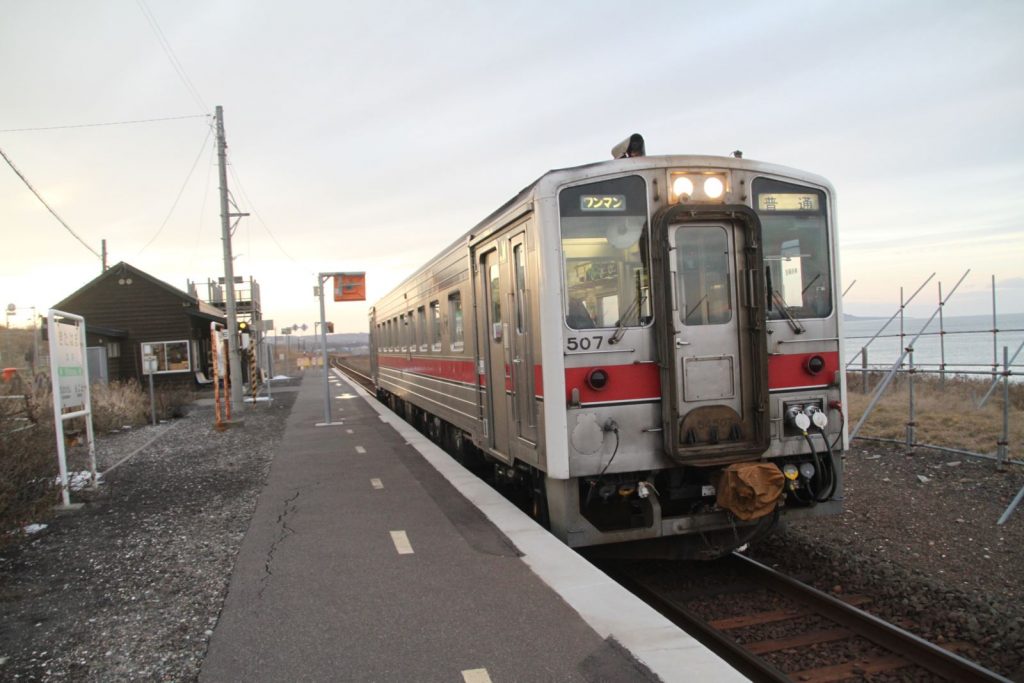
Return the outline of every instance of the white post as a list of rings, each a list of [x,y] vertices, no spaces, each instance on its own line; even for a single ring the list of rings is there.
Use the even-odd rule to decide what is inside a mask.
[[[95,456],[95,444],[91,410],[91,397],[89,392],[85,326],[83,317],[50,308],[47,319],[50,350],[50,364],[55,430],[63,507],[71,509],[63,421],[85,416],[92,483],[94,488],[98,485]],[[57,317],[72,321],[71,323],[57,322]],[[64,413],[64,408],[71,408],[72,412]]]

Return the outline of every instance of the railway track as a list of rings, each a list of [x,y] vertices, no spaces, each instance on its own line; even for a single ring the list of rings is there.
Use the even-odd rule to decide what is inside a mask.
[[[727,559],[699,567],[687,565],[696,575],[680,575],[677,564],[652,571],[647,563],[598,563],[613,578],[755,681],[794,681],[812,683],[847,680],[978,681],[1009,681],[953,652],[957,644],[944,649],[857,608],[871,602],[867,596],[848,596],[838,599],[736,553]]]
[[[715,563],[671,563],[652,570],[658,563],[594,561],[614,579],[735,666],[743,674],[756,681],[794,681],[809,683],[862,679],[881,680],[1009,682],[956,653],[957,644],[947,644],[947,650],[857,608],[871,602],[867,596],[833,597],[737,553]],[[365,368],[344,357],[332,357],[331,364],[374,394],[374,385]],[[680,575],[679,566],[686,566],[686,575]]]
[[[344,357],[334,356],[329,361],[332,367],[336,367],[352,379],[357,382],[373,396],[376,392],[375,386],[371,377],[362,370],[367,369],[360,366],[358,367],[348,359]]]

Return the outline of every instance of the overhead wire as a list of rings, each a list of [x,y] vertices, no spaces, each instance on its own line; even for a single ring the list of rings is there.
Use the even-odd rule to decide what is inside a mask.
[[[214,155],[216,151],[216,145],[211,145],[207,168],[208,172],[204,186],[204,194],[199,217],[198,226],[195,243],[190,258],[190,271],[195,264],[195,256],[198,251],[202,236],[206,209],[210,185],[210,179],[214,165]]]
[[[88,244],[77,234],[70,227],[44,199],[28,180],[14,164],[4,151],[0,148],[0,154],[6,162],[35,196],[69,233],[94,255],[102,260],[103,256]]]
[[[259,222],[277,247],[289,260],[298,265],[298,263],[283,247],[274,235],[252,202],[239,178],[237,173],[234,169],[233,163],[228,168],[233,178],[248,206],[250,211],[256,216]]]
[[[182,66],[155,17],[144,0],[136,0],[137,4],[156,36],[165,54],[184,85],[204,113],[210,110]]]
[[[172,216],[197,166],[205,151],[213,129],[211,125],[208,129],[198,153],[186,177],[173,202],[167,215],[154,235],[137,253],[138,256],[155,241],[162,232]]]
[[[4,129],[0,130],[0,133],[29,132],[97,127],[139,124],[197,118],[209,117],[209,114],[193,114],[189,115],[156,118],[82,124],[74,124],[53,126],[24,128]]]

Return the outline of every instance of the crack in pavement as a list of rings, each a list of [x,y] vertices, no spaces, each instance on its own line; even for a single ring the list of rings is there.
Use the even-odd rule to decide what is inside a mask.
[[[280,532],[277,538],[273,542],[268,550],[265,562],[265,573],[260,582],[260,587],[258,592],[258,596],[261,600],[268,582],[273,573],[271,566],[278,546],[289,536],[296,532],[287,524],[287,519],[290,514],[294,513],[297,508],[295,502],[302,491],[296,491],[294,495],[284,501],[283,511],[277,516],[277,522],[280,526]]]

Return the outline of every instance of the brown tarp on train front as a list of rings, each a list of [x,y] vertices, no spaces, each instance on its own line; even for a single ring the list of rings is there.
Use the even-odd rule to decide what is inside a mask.
[[[745,521],[759,518],[768,515],[775,509],[782,494],[785,478],[779,468],[769,463],[736,463],[725,468],[721,474],[717,488],[717,505],[730,511],[738,518]]]

